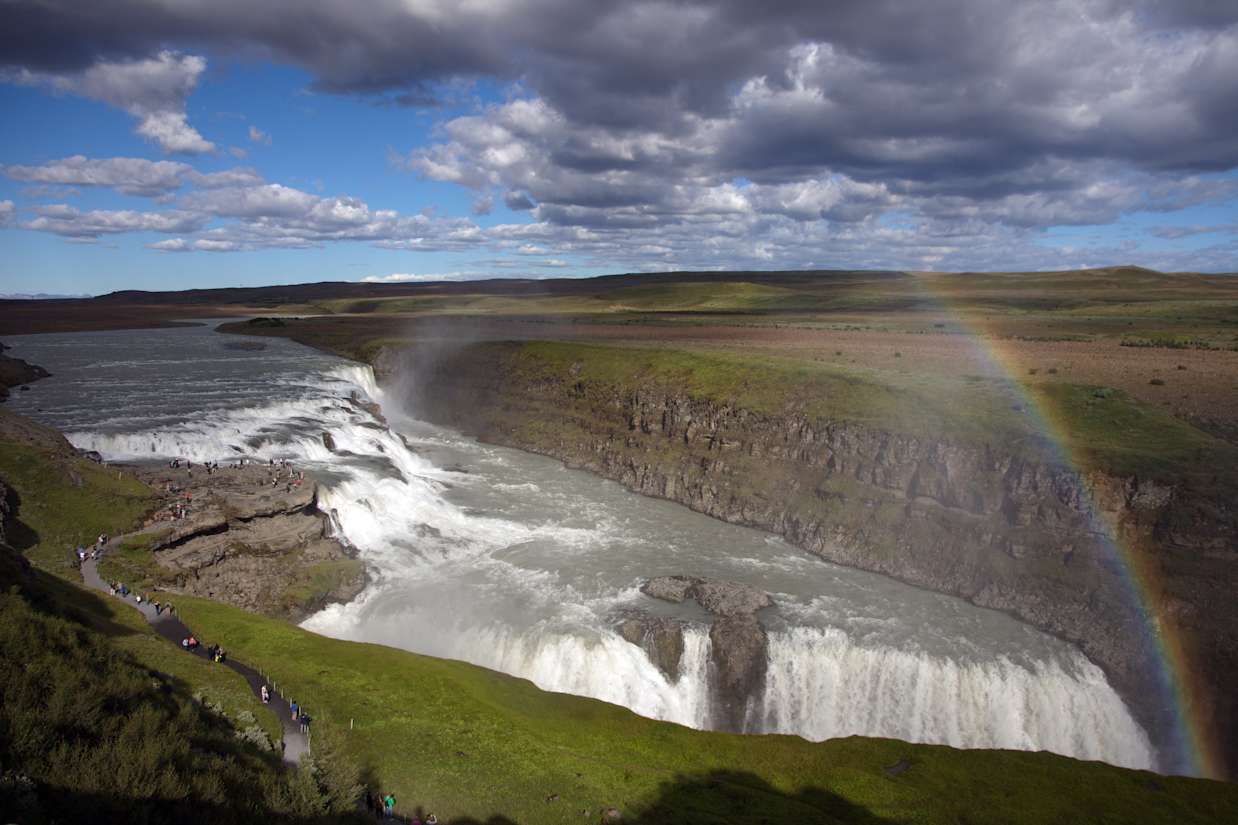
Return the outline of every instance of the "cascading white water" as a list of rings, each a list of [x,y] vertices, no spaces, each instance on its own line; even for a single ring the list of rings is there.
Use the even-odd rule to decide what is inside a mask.
[[[759,711],[764,731],[794,733],[816,740],[848,735],[871,735],[973,748],[984,747],[1053,751],[1088,759],[1104,759],[1132,767],[1148,767],[1153,757],[1147,739],[1096,666],[1077,653],[1063,662],[1050,660],[1028,666],[1016,664],[1003,657],[983,662],[960,662],[892,648],[870,648],[857,645],[841,630],[799,627],[770,636],[768,676]]]
[[[184,370],[179,361],[157,393],[131,382],[114,402],[99,393],[85,406],[66,393],[59,421],[75,444],[112,460],[289,458],[321,477],[319,503],[372,570],[372,585],[353,604],[329,606],[304,624],[317,632],[464,660],[530,679],[541,687],[620,703],[644,715],[704,728],[710,723],[710,645],[705,617],[690,606],[669,606],[639,594],[638,583],[650,576],[681,573],[748,582],[772,593],[777,606],[764,620],[769,628],[769,663],[765,688],[750,717],[760,731],[800,734],[812,740],[859,733],[968,747],[1036,748],[1142,768],[1156,764],[1149,741],[1099,670],[1072,648],[996,613],[875,576],[820,562],[768,535],[713,521],[666,502],[648,500],[547,459],[483,445],[403,416],[398,401],[383,394],[370,369],[329,359],[277,342],[269,358],[282,357],[298,368],[273,367],[259,378],[221,358],[218,387],[203,367],[183,389],[173,383]],[[679,679],[671,680],[614,630],[616,614],[635,608],[688,621]],[[209,332],[159,331],[187,348],[212,342]],[[72,380],[73,368],[43,353],[18,353]],[[381,404],[390,429],[348,398],[352,392]],[[143,359],[127,352],[107,369],[139,371]],[[147,412],[133,414],[133,393],[143,392]],[[91,379],[99,382],[100,366],[88,362]],[[330,432],[334,452],[323,443],[322,432]]]

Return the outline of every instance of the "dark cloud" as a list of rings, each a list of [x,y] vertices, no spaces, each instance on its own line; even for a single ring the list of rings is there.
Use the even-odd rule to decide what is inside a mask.
[[[11,0],[0,5],[0,67],[121,106],[139,118],[139,130],[169,151],[204,151],[211,145],[184,122],[184,101],[202,68],[194,56],[255,55],[304,68],[318,89],[392,105],[433,106],[443,85],[485,77],[513,85],[506,101],[445,122],[437,144],[412,150],[401,163],[422,176],[471,188],[480,206],[498,199],[536,221],[521,230],[439,222],[423,226],[348,198],[324,198],[254,180],[219,183],[185,197],[182,209],[236,222],[226,238],[201,236],[185,243],[311,245],[333,239],[367,240],[400,250],[533,243],[558,259],[567,254],[633,266],[810,265],[825,249],[854,266],[978,264],[964,244],[987,244],[987,265],[1047,259],[1029,238],[1046,226],[1103,224],[1133,210],[1172,210],[1236,196],[1228,173],[1238,165],[1238,8],[1234,0],[939,0],[790,0],[766,5],[743,0],[614,3],[603,0],[512,0],[490,3],[323,0],[184,0],[175,4],[132,0]]]
[[[526,211],[531,210],[535,207],[535,203],[525,194],[521,192],[509,191],[504,196],[504,204],[510,209],[514,211]]]

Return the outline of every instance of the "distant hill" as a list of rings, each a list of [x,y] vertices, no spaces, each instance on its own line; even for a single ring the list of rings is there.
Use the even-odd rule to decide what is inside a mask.
[[[470,281],[379,283],[332,281],[278,286],[202,289],[162,292],[131,290],[113,292],[91,299],[97,303],[141,305],[161,305],[170,304],[274,306],[343,298],[382,298],[425,295],[477,294],[500,295],[577,295],[623,287],[661,283],[737,282],[803,284],[828,280],[837,281],[887,280],[908,277],[906,273],[889,271],[815,270],[811,271],[686,271],[659,273],[626,273],[585,278],[529,279],[494,279]]]

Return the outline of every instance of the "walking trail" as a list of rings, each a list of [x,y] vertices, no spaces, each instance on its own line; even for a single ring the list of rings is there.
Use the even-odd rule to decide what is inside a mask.
[[[283,759],[286,764],[293,766],[299,765],[305,755],[309,754],[309,736],[301,731],[300,723],[292,719],[289,702],[269,686],[270,700],[267,706],[277,715],[283,727]],[[180,648],[182,640],[193,634],[188,627],[168,612],[157,615],[153,606],[145,601],[139,604],[130,597],[122,597],[122,601],[139,611],[158,634]],[[256,670],[232,660],[229,656],[222,664],[244,677],[255,695],[260,697],[261,686],[267,682]],[[81,565],[82,577],[88,586],[105,594],[110,594],[110,586],[102,580],[98,573],[96,559],[88,557]],[[206,658],[205,644],[186,654]],[[115,537],[109,544],[119,541]]]

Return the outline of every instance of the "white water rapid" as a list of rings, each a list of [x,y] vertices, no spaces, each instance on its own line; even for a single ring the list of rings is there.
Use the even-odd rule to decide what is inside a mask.
[[[27,336],[12,339],[16,355],[48,367],[54,375],[13,400],[15,408],[67,431],[75,446],[98,451],[111,461],[224,460],[241,455],[291,459],[322,479],[321,505],[371,570],[372,583],[354,603],[329,607],[304,622],[316,632],[464,660],[530,679],[545,689],[590,696],[627,706],[641,714],[697,727],[711,726],[709,617],[690,605],[670,605],[642,595],[638,587],[648,576],[684,574],[747,582],[772,593],[776,606],[761,617],[771,637],[765,690],[750,709],[753,731],[792,733],[816,740],[856,733],[959,746],[1046,750],[1133,767],[1156,765],[1148,739],[1100,671],[1073,648],[1000,614],[890,580],[822,562],[767,534],[717,522],[664,501],[644,499],[615,485],[544,458],[490,446],[410,418],[375,383],[371,371],[277,339],[258,352],[223,350],[230,337],[199,329]],[[689,621],[679,679],[672,680],[614,630],[617,615],[632,608]],[[386,424],[349,399],[352,394],[381,404]],[[330,432],[336,451],[324,447],[322,432]]]

